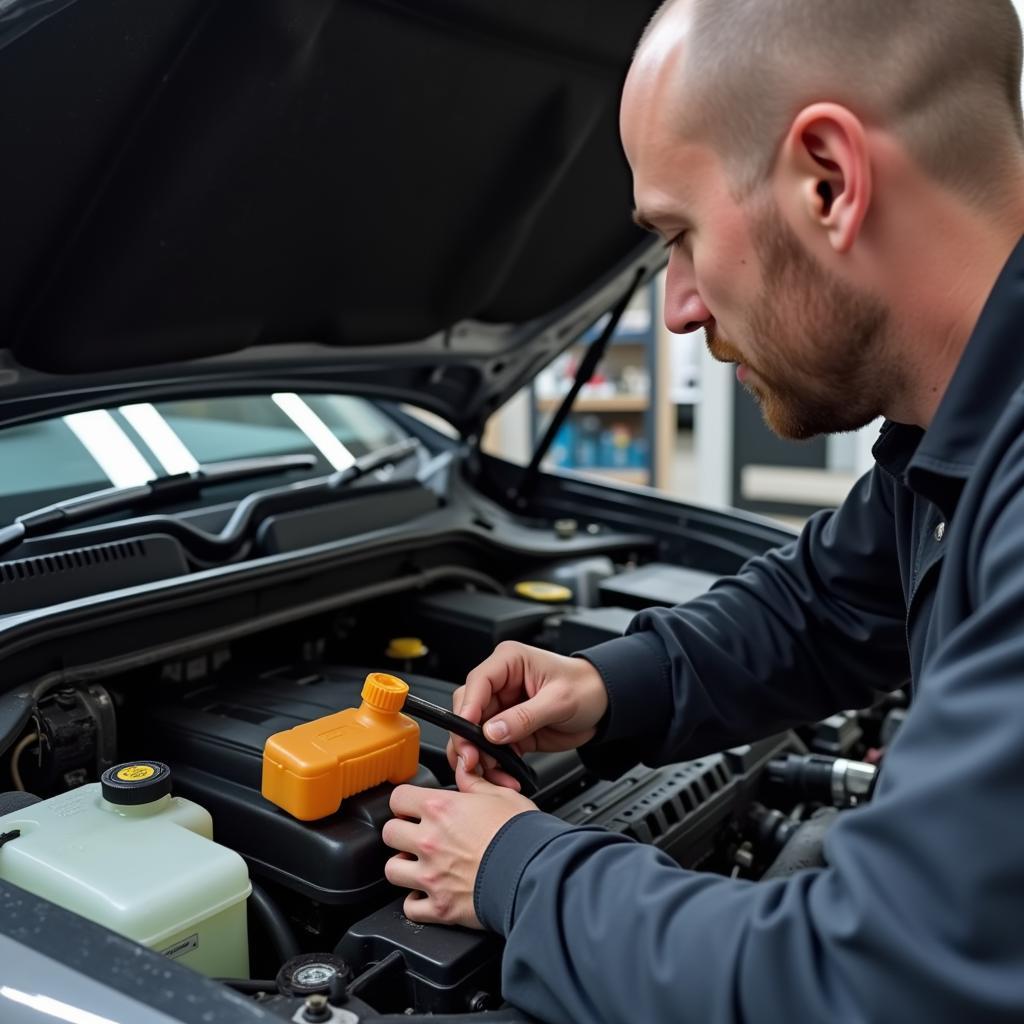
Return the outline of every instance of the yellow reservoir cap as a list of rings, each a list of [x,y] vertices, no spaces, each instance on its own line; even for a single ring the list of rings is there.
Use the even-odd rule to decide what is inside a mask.
[[[372,673],[367,676],[361,691],[361,696],[365,704],[376,710],[387,713],[396,713],[403,707],[409,690],[408,684],[394,676],[384,673]]]
[[[522,581],[515,585],[514,590],[517,595],[525,599],[545,603],[557,604],[570,602],[573,598],[573,592],[568,587],[558,584],[545,581]]]
[[[344,799],[387,781],[396,784],[410,780],[418,771],[420,726],[401,712],[409,687],[404,681],[384,673],[370,673],[364,683],[360,708],[350,708],[270,736],[264,747],[262,785],[262,796],[300,820],[318,820],[336,812]]]
[[[415,660],[425,656],[429,653],[428,649],[421,639],[417,637],[400,637],[391,639],[385,653],[388,658],[399,660]]]

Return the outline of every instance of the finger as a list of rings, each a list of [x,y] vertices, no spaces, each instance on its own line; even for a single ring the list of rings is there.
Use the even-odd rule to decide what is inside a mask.
[[[479,724],[483,712],[495,694],[506,689],[521,686],[523,677],[523,645],[512,642],[504,642],[498,646],[492,654],[467,675],[460,713],[464,718]]]
[[[450,734],[446,749],[446,754],[448,762],[453,771],[460,756],[466,760],[471,769],[475,768],[480,755],[475,746],[462,738]]]
[[[517,792],[521,792],[522,788],[521,784],[517,779],[506,772],[498,768],[493,768],[484,771],[484,778],[488,781],[497,786],[503,788],[510,789]]]
[[[395,818],[387,821],[383,827],[381,833],[382,840],[389,848],[416,855],[418,851],[416,840],[417,825],[411,822]]]
[[[446,748],[446,752],[449,765],[454,771],[458,757],[461,756],[466,759],[471,769],[476,766],[478,755],[476,749],[470,742],[451,732]],[[452,701],[453,712],[460,716],[465,698],[465,686],[461,686],[454,691]]]
[[[460,755],[471,770],[475,769],[480,760],[480,752],[476,746],[470,741],[462,737],[453,736],[453,742],[457,756],[456,761]]]
[[[421,866],[417,860],[407,859],[401,856],[396,856],[389,859],[385,865],[385,877],[390,884],[408,889],[418,890],[421,884],[419,877]]]
[[[390,798],[389,806],[393,814],[399,817],[418,819],[422,817],[421,811],[425,800],[433,791],[410,785],[399,785],[393,791]]]
[[[485,735],[493,742],[505,744],[525,741],[540,729],[565,720],[572,714],[568,699],[561,687],[542,688],[534,697],[515,705],[490,719],[484,726]]]
[[[423,892],[413,892],[404,900],[403,911],[406,917],[413,923],[439,923],[441,919],[434,909],[429,897]]]

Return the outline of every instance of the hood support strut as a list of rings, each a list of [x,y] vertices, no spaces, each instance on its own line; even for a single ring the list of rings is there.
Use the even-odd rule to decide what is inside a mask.
[[[625,293],[611,313],[608,323],[600,336],[591,344],[579,366],[571,388],[554,414],[543,437],[537,447],[516,491],[512,496],[516,504],[521,507],[525,505],[536,483],[542,463],[560,429],[570,414],[577,398],[584,385],[591,379],[606,351],[622,317],[645,276],[642,268],[636,274]]]

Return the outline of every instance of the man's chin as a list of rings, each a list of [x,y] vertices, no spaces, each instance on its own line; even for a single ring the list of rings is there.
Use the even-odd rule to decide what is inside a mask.
[[[756,386],[746,386],[759,407],[766,426],[781,439],[789,441],[806,441],[825,434],[840,432],[841,428],[831,429],[821,426],[817,417],[809,417],[803,411]]]
[[[781,401],[775,396],[756,392],[750,389],[759,406],[766,426],[781,439],[789,441],[807,441],[818,437],[847,433],[862,429],[877,419],[880,413],[852,415],[853,408],[837,410],[799,406]]]

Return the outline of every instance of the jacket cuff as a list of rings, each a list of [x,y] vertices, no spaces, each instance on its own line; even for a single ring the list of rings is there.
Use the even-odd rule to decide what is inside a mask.
[[[605,683],[609,705],[596,737],[582,749],[625,740],[635,743],[646,737],[661,737],[671,719],[673,710],[668,657],[656,633],[645,631],[614,639],[577,653],[595,667]]]
[[[491,841],[481,861],[474,889],[474,909],[479,921],[488,929],[506,937],[512,925],[515,897],[522,874],[533,857],[555,837],[578,828],[547,814],[539,811],[524,811],[506,822]]]

